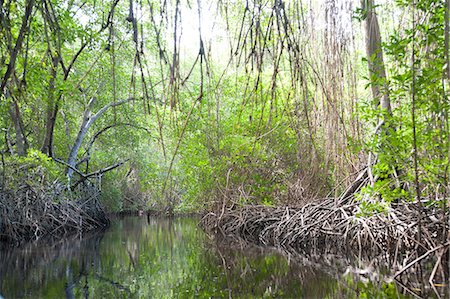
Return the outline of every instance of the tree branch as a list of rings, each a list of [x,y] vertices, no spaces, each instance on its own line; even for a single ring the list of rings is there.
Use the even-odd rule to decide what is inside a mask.
[[[103,128],[96,133],[94,135],[91,139],[84,154],[84,157],[79,160],[76,165],[77,166],[85,162],[89,161],[90,157],[90,152],[94,143],[100,135],[111,129],[115,127],[122,126],[127,126],[146,131],[149,134],[151,134],[151,131],[144,127],[128,123],[117,123],[115,124],[109,125]]]
[[[24,37],[28,29],[30,21],[30,16],[31,16],[34,4],[34,0],[29,0],[26,7],[24,16],[22,22],[21,28],[14,48],[11,54],[7,69],[3,77],[0,89],[3,95],[7,82],[14,70],[17,57],[18,53],[21,48],[23,43]]]
[[[127,159],[123,161],[122,161],[107,167],[94,172],[89,173],[85,175],[84,176],[85,179],[89,178],[89,177],[101,175],[104,173],[105,173],[119,167],[130,160],[131,159]]]
[[[54,161],[63,165],[71,169],[82,177],[86,177],[84,173],[83,173],[75,167],[73,166],[72,166],[64,161],[60,159],[55,157],[51,157]]]
[[[112,107],[118,106],[131,101],[135,100],[135,98],[130,98],[117,102],[113,102],[101,108],[98,112],[91,116],[91,110],[93,105],[95,101],[95,98],[92,98],[88,105],[88,106],[84,112],[83,120],[79,130],[75,141],[72,147],[68,158],[67,163],[73,167],[75,167],[76,163],[76,159],[78,155],[79,150],[86,134],[89,129],[96,120],[105,112]],[[69,166],[67,173],[68,177],[71,178],[73,171]]]

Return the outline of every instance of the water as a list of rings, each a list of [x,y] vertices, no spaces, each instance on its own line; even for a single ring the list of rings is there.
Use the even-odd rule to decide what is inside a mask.
[[[0,294],[5,298],[353,298],[407,298],[395,283],[376,283],[353,274],[337,274],[322,266],[308,260],[290,259],[274,250],[248,246],[243,248],[209,239],[197,225],[199,219],[187,218],[166,219],[139,217],[126,217],[114,222],[111,228],[105,232],[88,235],[83,238],[67,239],[51,245],[42,243],[32,244],[21,249],[0,251]]]

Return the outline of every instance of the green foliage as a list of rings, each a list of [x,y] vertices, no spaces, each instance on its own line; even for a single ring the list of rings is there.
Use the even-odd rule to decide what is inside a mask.
[[[409,16],[409,25],[403,30],[397,30],[390,34],[388,41],[383,45],[388,63],[389,73],[389,95],[393,108],[393,116],[380,115],[380,109],[367,103],[360,105],[361,117],[368,123],[376,124],[378,118],[387,118],[384,128],[367,139],[365,143],[366,150],[377,154],[376,164],[373,168],[373,175],[379,180],[371,188],[366,188],[363,192],[375,196],[379,196],[388,203],[397,200],[410,200],[413,196],[412,191],[397,186],[414,186],[413,150],[412,92],[415,98],[415,126],[417,134],[416,142],[417,146],[420,182],[421,186],[426,186],[423,196],[435,197],[444,192],[443,186],[448,175],[448,114],[449,110],[448,97],[445,92],[443,83],[445,64],[444,30],[443,21],[444,16],[443,1],[423,0],[417,1],[413,9],[410,1],[396,1],[401,9],[412,9],[416,19],[414,28]],[[411,61],[413,48],[415,53],[413,74]]]
[[[103,188],[101,195],[102,197],[102,201],[104,202],[106,210],[113,212],[119,212],[124,210],[123,205],[123,190],[120,188],[123,186],[118,185],[116,181],[109,178],[106,178],[103,183],[103,184],[107,186],[108,187]]]
[[[4,181],[5,183],[5,189],[10,190],[16,190],[24,183],[31,186],[44,187],[63,177],[64,170],[60,165],[38,150],[34,149],[29,149],[27,156],[23,157],[20,157],[16,155],[5,157],[3,167],[5,172],[0,175],[5,175]]]
[[[448,178],[448,124],[449,100],[443,85],[444,53],[444,1],[416,0],[416,27],[410,26],[411,1],[398,1],[390,8],[397,14],[405,12],[405,29],[389,21],[385,25],[387,38],[383,45],[388,75],[387,79],[367,75],[366,65],[374,56],[355,63],[363,50],[349,46],[349,38],[332,15],[327,16],[325,29],[315,34],[301,15],[314,20],[315,5],[286,3],[281,16],[273,3],[237,2],[232,7],[212,13],[217,23],[217,36],[204,37],[205,56],[199,59],[197,46],[187,34],[192,26],[179,22],[177,54],[172,41],[176,11],[166,3],[136,3],[137,29],[128,21],[129,3],[119,1],[112,12],[111,2],[86,1],[52,2],[48,12],[45,5],[36,5],[20,52],[16,60],[13,80],[8,81],[9,96],[3,93],[0,100],[1,127],[6,136],[0,142],[6,153],[13,153],[18,133],[10,111],[11,102],[17,104],[24,133],[31,148],[41,149],[53,114],[55,118],[53,137],[53,156],[67,161],[90,100],[96,98],[90,116],[110,103],[131,98],[129,103],[109,109],[89,128],[78,156],[79,169],[87,173],[101,169],[125,159],[130,159],[128,163],[103,177],[104,202],[114,210],[126,208],[162,208],[169,206],[178,211],[193,211],[213,206],[225,198],[229,203],[273,205],[324,196],[334,189],[336,194],[344,189],[349,177],[364,164],[367,152],[377,153],[377,161],[372,173],[380,182],[364,190],[364,196],[380,197],[386,202],[412,199],[410,188],[413,182],[411,96],[413,76],[410,59],[413,44],[416,51],[415,67],[416,123],[421,186],[429,186],[424,196],[442,194]],[[0,61],[8,61],[21,27],[25,1],[5,1],[8,26],[0,29]],[[363,86],[368,82],[388,90],[394,113],[390,117],[364,95]],[[196,5],[181,3],[180,11],[183,21],[198,13]],[[64,169],[54,170],[51,162],[47,167],[52,178],[64,177]],[[367,12],[357,8],[352,19],[365,20]],[[374,133],[380,119],[386,119],[383,128]],[[0,65],[0,75],[6,73],[6,62]],[[332,1],[326,4],[329,12],[336,8]],[[383,4],[376,9],[381,15],[388,4]],[[355,46],[362,40],[357,33]],[[53,70],[55,58],[61,59]],[[258,11],[254,16],[247,9]],[[89,154],[89,161],[80,162]],[[133,201],[125,204],[128,195]]]

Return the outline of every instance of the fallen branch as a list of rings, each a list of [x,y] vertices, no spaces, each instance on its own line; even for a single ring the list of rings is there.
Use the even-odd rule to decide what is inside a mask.
[[[119,167],[131,159],[126,159],[126,160],[119,162],[115,164],[99,170],[91,173],[85,174],[71,187],[73,189],[77,187],[80,183],[82,183],[91,177],[95,177],[99,178],[100,177],[105,173]]]

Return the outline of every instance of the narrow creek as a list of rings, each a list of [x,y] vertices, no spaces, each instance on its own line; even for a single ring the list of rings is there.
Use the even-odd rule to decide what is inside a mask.
[[[248,246],[241,248],[211,239],[197,226],[199,219],[193,218],[178,218],[172,219],[137,217],[124,217],[114,221],[111,227],[105,232],[87,235],[82,238],[67,239],[50,245],[32,244],[20,249],[1,249],[0,254],[0,293],[3,298],[353,298],[406,298],[396,284],[375,283],[350,273],[337,278],[326,271],[305,260],[291,259],[274,250]]]

